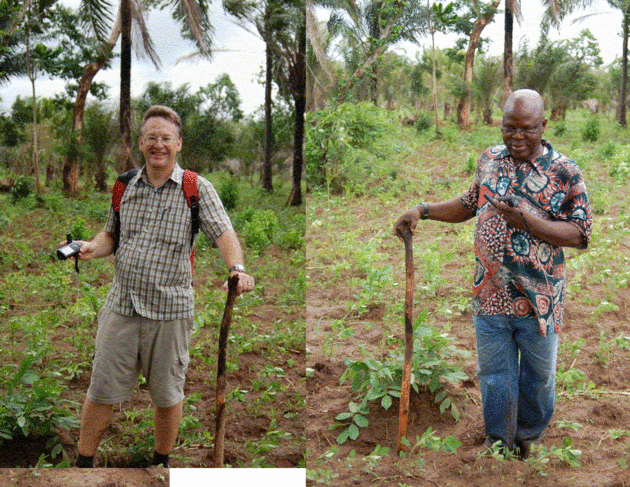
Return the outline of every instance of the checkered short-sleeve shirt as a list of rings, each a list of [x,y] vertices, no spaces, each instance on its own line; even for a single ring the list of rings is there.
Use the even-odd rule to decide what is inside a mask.
[[[116,257],[115,278],[104,305],[118,313],[129,316],[135,311],[142,316],[157,320],[170,320],[192,317],[194,310],[194,293],[192,285],[192,272],[190,259],[191,247],[191,216],[182,187],[183,169],[177,163],[165,184],[155,189],[148,181],[144,168],[129,182],[120,204],[120,238]],[[233,227],[212,184],[200,176],[198,183],[200,211],[200,230],[213,242],[225,231]],[[115,224],[114,213],[111,207],[105,229],[113,234]]]

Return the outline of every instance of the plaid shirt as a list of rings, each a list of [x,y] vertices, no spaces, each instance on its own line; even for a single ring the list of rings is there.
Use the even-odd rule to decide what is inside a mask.
[[[521,195],[526,211],[546,220],[569,222],[579,229],[583,237],[581,248],[586,248],[591,236],[592,214],[582,173],[576,163],[554,150],[548,142],[542,141],[547,151],[535,160],[517,163],[504,145],[486,149],[480,156],[474,181],[461,200],[465,207],[476,213],[475,244],[476,268],[473,283],[473,297],[472,310],[474,315],[502,315],[523,316],[534,315],[544,322],[548,330],[560,330],[565,302],[564,254],[561,247],[550,245],[527,232],[508,226],[484,196]]]
[[[116,258],[115,277],[105,303],[108,308],[123,315],[131,316],[135,310],[139,315],[156,320],[170,320],[192,317],[194,310],[194,293],[192,285],[192,272],[190,259],[191,247],[191,215],[182,187],[183,169],[176,163],[169,179],[160,188],[154,188],[148,181],[144,168],[129,182],[122,199],[120,209],[120,238]],[[212,184],[200,176],[198,180],[200,228],[213,243],[225,231],[233,227]],[[115,226],[114,211],[110,208],[105,230],[113,234]]]

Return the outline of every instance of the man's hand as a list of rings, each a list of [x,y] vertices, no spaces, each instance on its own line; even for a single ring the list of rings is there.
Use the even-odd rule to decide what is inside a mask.
[[[492,199],[488,198],[488,200],[495,208],[500,217],[510,226],[526,232],[542,240],[551,245],[565,247],[582,247],[585,243],[583,234],[577,226],[567,221],[554,221],[542,219],[531,212],[526,210],[527,206],[520,200],[518,200],[516,206],[512,206],[503,201],[498,198]]]
[[[78,256],[80,260],[86,261],[95,258],[103,257],[109,255],[113,252],[113,238],[111,234],[107,232],[101,232],[91,241],[76,240],[72,241],[81,245],[81,246]],[[67,241],[62,241],[59,246],[67,245]]]
[[[524,216],[522,206],[522,198],[512,198],[508,200],[506,197],[492,198],[487,197],[487,200],[497,211],[500,217],[510,226],[525,231],[529,233],[530,231]]]
[[[238,271],[233,271],[230,275],[230,277],[237,274],[239,278],[237,286],[237,295],[240,295],[244,292],[249,292],[253,290],[255,282],[254,277],[246,273]],[[226,280],[223,286],[224,290],[228,293],[228,281]]]
[[[417,223],[421,216],[420,211],[421,211],[419,205],[409,210],[402,215],[395,223],[393,229],[393,235],[396,236],[402,240],[402,236],[405,230],[405,229],[409,229],[413,235],[417,224]]]

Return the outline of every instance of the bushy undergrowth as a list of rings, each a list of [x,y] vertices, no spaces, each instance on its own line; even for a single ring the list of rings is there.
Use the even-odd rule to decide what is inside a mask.
[[[370,403],[378,402],[385,410],[392,406],[393,398],[399,398],[403,371],[403,356],[404,344],[400,345],[382,361],[368,355],[365,360],[345,359],[347,368],[340,378],[341,385],[347,380],[351,381],[354,399],[359,402],[350,401],[348,411],[335,416],[337,422],[330,429],[345,427],[337,438],[339,444],[345,443],[348,439],[355,440],[360,436],[360,428],[369,427],[368,415],[370,411]],[[440,404],[441,413],[449,409],[455,421],[460,418],[460,412],[444,386],[446,381],[458,382],[469,378],[452,360],[457,356],[470,356],[469,352],[459,349],[452,344],[454,339],[443,334],[425,323],[428,313],[425,311],[416,318],[414,325],[414,345],[411,387],[417,394],[422,386],[435,395],[435,402]]]
[[[330,106],[321,111],[309,113],[306,122],[305,151],[307,184],[325,190],[330,194],[341,194],[365,182],[365,178],[375,173],[379,166],[374,159],[383,158],[393,148],[385,142],[393,135],[392,129],[396,115],[370,103],[364,102],[356,104],[347,103],[336,106]]]
[[[0,367],[0,439],[29,435],[54,435],[59,428],[69,426],[71,435],[76,438],[79,404],[61,400],[62,395],[78,401],[83,400],[85,379],[90,369],[94,348],[95,320],[110,287],[114,271],[111,259],[95,259],[81,264],[81,275],[76,274],[72,263],[56,261],[55,253],[58,244],[71,231],[74,239],[89,239],[102,230],[110,205],[110,194],[87,191],[86,199],[69,199],[49,186],[43,194],[31,193],[13,204],[11,195],[0,194],[0,265],[0,335],[2,339]],[[241,353],[254,351],[288,377],[299,359],[298,351],[304,348],[304,320],[302,316],[305,290],[304,261],[304,209],[285,206],[288,183],[278,178],[275,194],[268,194],[244,179],[227,177],[215,172],[206,176],[220,189],[222,178],[231,180],[229,186],[236,206],[228,211],[242,244],[247,269],[255,276],[257,284],[253,292],[240,296],[233,326],[235,336],[229,341],[228,371],[237,369]],[[252,446],[239,460],[239,466],[274,466],[272,458],[266,455],[275,447],[292,446],[304,440],[283,414],[291,413],[292,421],[300,423],[303,397],[292,384],[275,375],[257,377],[255,369],[251,380],[257,385],[244,384],[236,392],[251,388],[243,394],[253,417],[263,417],[279,426],[268,431],[269,438],[247,437]],[[227,270],[217,250],[200,233],[194,271],[197,300],[196,319],[197,329],[212,324],[212,331],[193,335],[194,344],[191,348],[191,367],[206,371],[210,381],[216,344],[215,325],[220,322],[225,296],[221,284]],[[121,426],[122,434],[101,445],[101,454],[133,459],[152,455],[153,427],[151,409],[141,412],[130,406],[127,423]],[[180,446],[210,444],[213,436],[196,421],[199,415],[187,410],[178,441]],[[262,325],[248,318],[250,314],[272,310],[281,306],[288,319],[277,314],[273,322]],[[62,445],[53,441],[48,446],[46,461],[62,450]],[[258,399],[259,389],[270,392]],[[146,412],[146,418],[141,421],[133,420]],[[63,458],[74,456],[71,450]]]

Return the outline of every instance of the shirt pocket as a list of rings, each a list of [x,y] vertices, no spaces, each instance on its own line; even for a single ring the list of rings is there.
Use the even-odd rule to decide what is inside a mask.
[[[176,207],[177,208],[166,208],[161,211],[162,215],[157,222],[156,235],[156,239],[163,244],[179,246],[189,245],[191,237],[190,216],[184,209]]]

